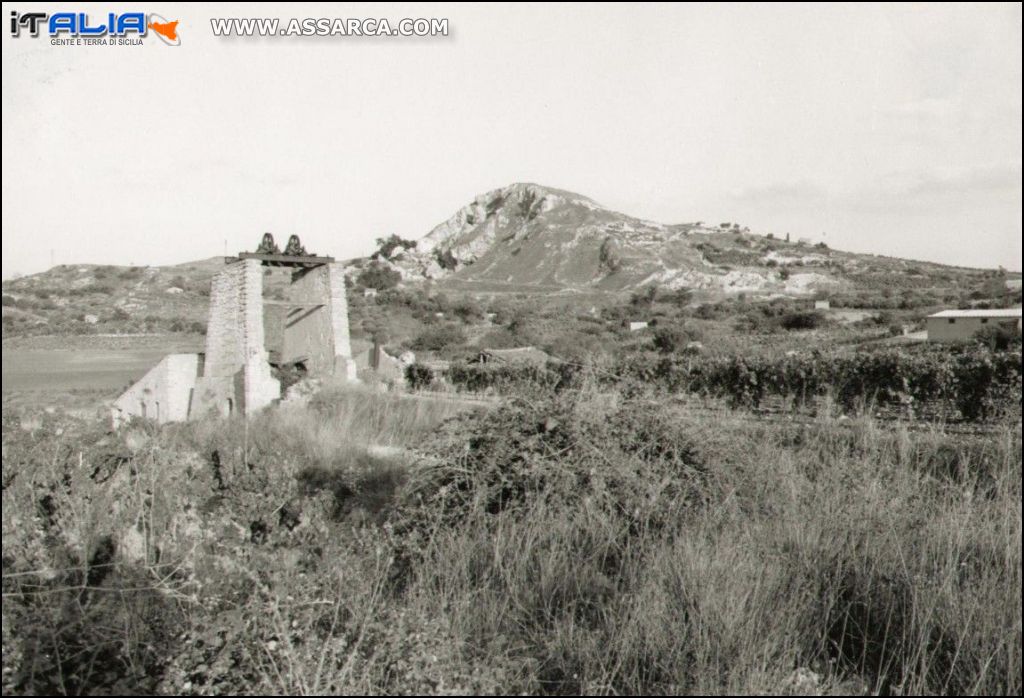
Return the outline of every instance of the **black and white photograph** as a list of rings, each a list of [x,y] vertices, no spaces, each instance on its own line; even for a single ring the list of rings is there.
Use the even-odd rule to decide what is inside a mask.
[[[1022,3],[569,3],[41,2],[3,3],[2,82],[2,695],[784,695],[1022,695]]]

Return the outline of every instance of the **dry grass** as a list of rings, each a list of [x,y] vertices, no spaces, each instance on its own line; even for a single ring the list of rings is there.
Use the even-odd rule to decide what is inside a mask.
[[[551,402],[509,405],[469,415],[460,404],[409,401],[374,393],[330,393],[307,408],[271,411],[250,422],[213,422],[160,430],[138,426],[115,440],[92,431],[57,430],[48,416],[4,428],[4,693],[108,691],[326,693],[893,693],[1019,694],[1021,690],[1021,437],[1019,425],[980,437],[887,429],[867,418],[796,425],[709,418],[681,407],[654,407],[592,390]],[[434,459],[366,455],[369,444],[428,450]]]

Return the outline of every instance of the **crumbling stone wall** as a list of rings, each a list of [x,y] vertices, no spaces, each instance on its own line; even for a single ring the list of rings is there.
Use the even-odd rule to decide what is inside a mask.
[[[277,323],[278,313],[265,314],[263,295],[264,267],[259,259],[246,258],[230,263],[212,279],[204,355],[170,355],[118,399],[113,408],[114,423],[120,423],[135,415],[166,421],[180,421],[213,413],[227,416],[233,413],[251,414],[280,398],[280,382],[272,376],[266,344],[265,316]],[[330,263],[295,272],[288,290],[288,305],[282,315],[280,363],[303,360],[311,376],[334,376],[357,381],[349,334],[347,301],[342,264]]]
[[[286,315],[281,354],[282,363],[286,364],[302,359],[311,375],[333,375],[354,379],[354,368],[349,333],[346,289],[342,264],[332,263],[295,273],[289,292],[289,301],[294,305]]]
[[[328,375],[333,373],[334,353],[334,340],[330,314],[329,271],[327,266],[319,266],[311,269],[305,269],[295,272],[288,292],[290,305],[283,319],[284,324],[281,357],[282,364],[288,364],[302,360],[311,375]]]

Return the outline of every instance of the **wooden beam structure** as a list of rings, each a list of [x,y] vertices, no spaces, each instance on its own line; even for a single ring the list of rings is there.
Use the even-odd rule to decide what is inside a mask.
[[[229,264],[239,260],[250,259],[259,260],[264,266],[287,267],[306,269],[324,265],[335,261],[333,257],[325,256],[301,256],[265,254],[245,252],[240,252],[237,257],[225,257],[225,263]]]

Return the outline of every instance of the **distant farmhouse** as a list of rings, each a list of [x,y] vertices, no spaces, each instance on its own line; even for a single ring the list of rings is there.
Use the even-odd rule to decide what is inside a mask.
[[[1018,334],[1021,330],[1022,308],[1011,309],[977,309],[941,311],[928,317],[926,323],[928,340],[944,342],[966,340],[979,331],[990,326],[1005,326],[1015,328]]]

